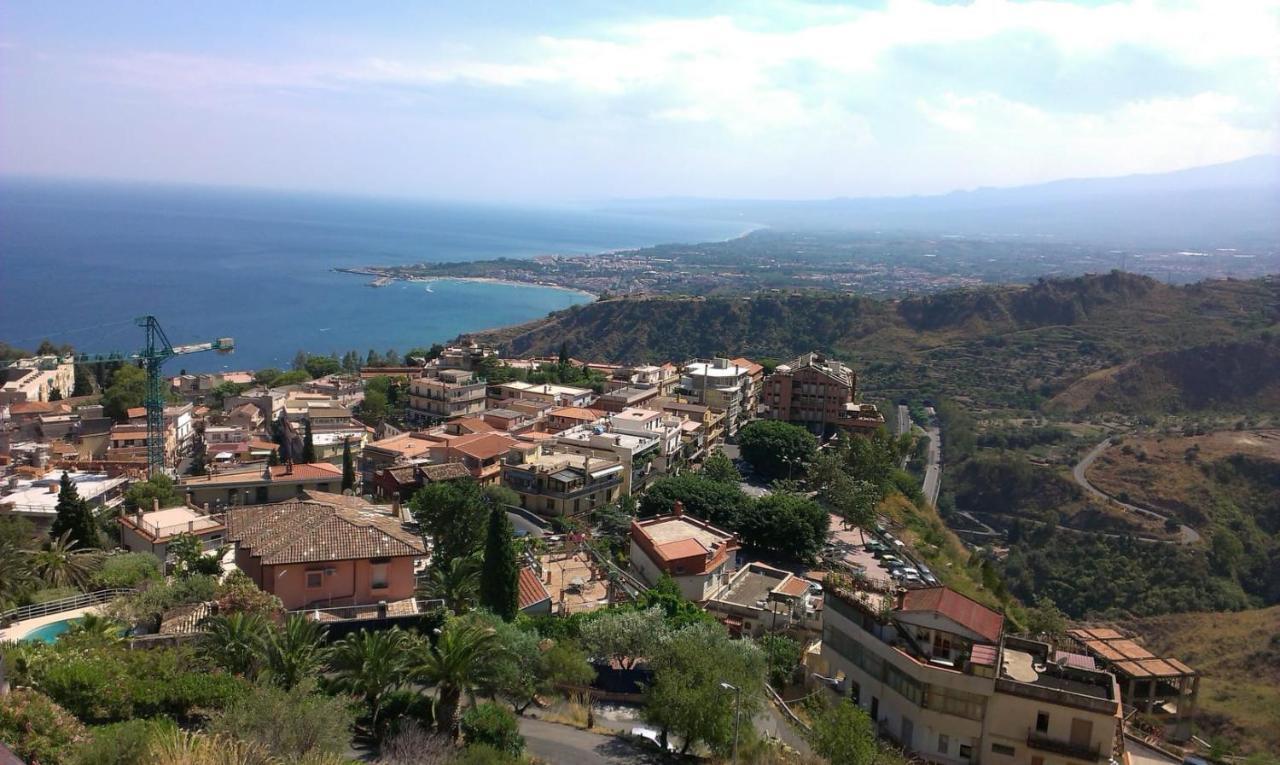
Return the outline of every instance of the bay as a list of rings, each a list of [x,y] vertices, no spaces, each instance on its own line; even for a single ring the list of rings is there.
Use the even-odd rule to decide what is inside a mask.
[[[45,339],[90,353],[136,350],[143,338],[131,319],[142,314],[156,314],[174,345],[230,336],[237,342],[235,355],[197,354],[170,361],[166,373],[288,366],[297,350],[319,353],[396,349],[401,352],[481,329],[524,322],[593,298],[583,293],[536,286],[450,281],[425,285],[398,282],[383,288],[369,288],[369,278],[332,272],[337,267],[588,253],[661,243],[717,240],[739,235],[749,228],[740,222],[679,219],[600,212],[585,206],[526,207],[376,199],[219,188],[37,180],[8,178],[0,180],[0,340],[29,350]]]

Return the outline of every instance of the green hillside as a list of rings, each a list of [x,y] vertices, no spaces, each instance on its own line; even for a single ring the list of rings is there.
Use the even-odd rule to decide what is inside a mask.
[[[528,324],[472,336],[501,346],[508,355],[553,354],[564,344],[575,357],[630,362],[656,361],[724,353],[784,359],[810,349],[824,350],[854,365],[861,372],[863,389],[872,395],[889,396],[920,392],[964,398],[981,407],[1035,408],[1090,374],[1125,364],[1158,348],[1169,351],[1254,338],[1280,321],[1280,280],[1214,281],[1175,288],[1138,275],[1115,273],[1041,282],[1027,286],[1008,286],[952,291],[900,300],[880,300],[829,292],[767,292],[745,297],[614,299],[576,307]]]

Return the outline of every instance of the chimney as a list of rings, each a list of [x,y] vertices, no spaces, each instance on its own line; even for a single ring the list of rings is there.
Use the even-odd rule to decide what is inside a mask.
[[[684,507],[682,501],[676,500],[673,505],[673,515],[676,517],[683,517],[684,513]]]
[[[60,486],[56,484],[50,484],[48,487],[48,492],[46,493],[53,494],[58,494]]]
[[[159,511],[160,507],[159,506],[159,502],[158,498],[153,498],[153,506],[152,508],[153,512]]]
[[[401,519],[401,507],[400,492],[394,492],[392,496],[392,513],[397,519]]]

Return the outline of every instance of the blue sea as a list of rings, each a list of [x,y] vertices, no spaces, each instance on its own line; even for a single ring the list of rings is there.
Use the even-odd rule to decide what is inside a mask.
[[[197,187],[0,179],[0,340],[28,350],[46,338],[89,353],[137,350],[143,337],[131,319],[142,314],[156,314],[172,344],[192,343],[230,335],[237,342],[234,355],[197,354],[170,361],[165,372],[287,367],[298,350],[320,353],[395,349],[400,352],[453,338],[461,333],[522,322],[592,299],[585,294],[543,287],[448,281],[425,285],[401,283],[370,289],[368,277],[334,273],[334,267],[589,253],[661,243],[723,240],[746,232],[743,222],[675,219],[601,212],[585,206],[528,208],[356,198]]]

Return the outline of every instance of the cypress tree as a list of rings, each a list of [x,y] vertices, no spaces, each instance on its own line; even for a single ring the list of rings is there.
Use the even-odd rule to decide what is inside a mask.
[[[311,421],[307,419],[305,425],[304,445],[303,447],[302,462],[308,464],[317,462]]]
[[[64,471],[60,480],[60,488],[55,517],[50,530],[50,536],[55,539],[68,532],[71,540],[83,548],[99,548],[99,535],[94,514],[87,501],[79,496],[77,488],[70,478],[68,473]]]
[[[342,487],[343,491],[350,490],[354,490],[355,480],[355,475],[352,456],[349,439],[344,439],[342,465],[343,470]]]
[[[480,592],[480,605],[506,621],[512,621],[518,613],[518,579],[519,573],[513,539],[514,533],[511,522],[503,510],[495,507],[490,512],[488,528],[484,551],[484,565],[481,573]]]

